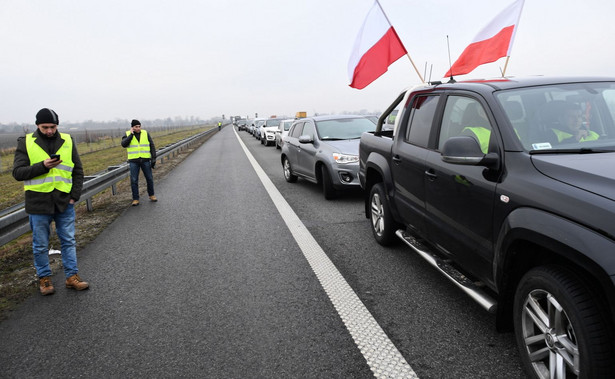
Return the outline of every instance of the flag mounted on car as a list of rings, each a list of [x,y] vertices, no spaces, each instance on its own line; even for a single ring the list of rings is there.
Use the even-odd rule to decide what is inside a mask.
[[[524,0],[517,0],[505,9],[473,38],[472,43],[466,48],[444,76],[463,75],[469,73],[482,64],[493,62],[504,56],[510,56],[510,53],[524,3]]]
[[[388,20],[377,0],[376,0],[369,12],[362,26],[356,39],[355,44],[348,63],[348,71],[350,82],[350,87],[358,89],[363,89],[368,85],[386,72],[391,64],[407,53],[407,52],[396,32]]]

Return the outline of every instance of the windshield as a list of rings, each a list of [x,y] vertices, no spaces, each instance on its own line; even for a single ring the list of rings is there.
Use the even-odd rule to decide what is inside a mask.
[[[288,120],[283,122],[282,121],[283,129],[284,131],[288,131],[290,128],[294,120]]]
[[[593,82],[591,83],[578,83],[531,87],[499,92],[497,96],[515,132],[525,149],[533,153],[552,152],[602,151],[615,149],[615,82]]]
[[[363,132],[375,131],[376,125],[367,118],[361,117],[359,118],[346,118],[320,121],[316,122],[316,127],[321,140],[328,140],[353,139],[360,138]]]
[[[268,119],[270,120],[266,120],[266,127],[275,127],[279,126],[279,125],[281,121],[280,119]]]

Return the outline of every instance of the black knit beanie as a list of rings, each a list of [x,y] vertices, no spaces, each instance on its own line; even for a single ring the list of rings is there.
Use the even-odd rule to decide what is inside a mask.
[[[36,115],[36,121],[35,123],[36,125],[49,123],[58,125],[59,123],[59,118],[56,112],[55,113],[52,109],[46,108],[42,108],[44,109],[39,110],[37,114]]]
[[[131,123],[131,127],[133,127],[137,125],[141,125],[141,124],[138,120],[134,119],[133,119]]]

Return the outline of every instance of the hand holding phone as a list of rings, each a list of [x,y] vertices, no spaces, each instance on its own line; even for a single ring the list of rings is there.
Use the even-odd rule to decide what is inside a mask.
[[[60,160],[60,155],[56,154],[51,154],[49,159],[45,159],[43,162],[44,166],[48,169],[54,168],[55,167],[59,165],[61,161]]]

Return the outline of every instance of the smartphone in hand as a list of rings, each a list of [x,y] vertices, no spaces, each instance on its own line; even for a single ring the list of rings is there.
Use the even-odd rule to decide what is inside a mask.
[[[58,160],[60,159],[60,155],[56,154],[52,154],[51,153],[50,158],[54,160]]]

